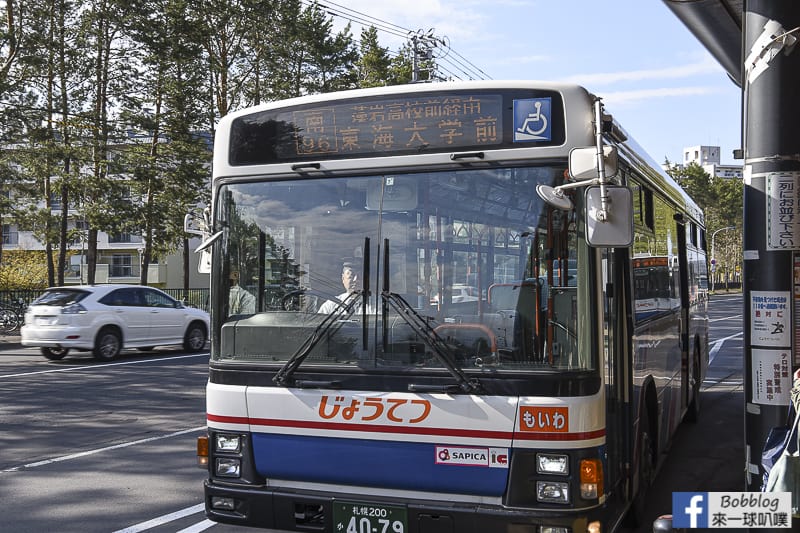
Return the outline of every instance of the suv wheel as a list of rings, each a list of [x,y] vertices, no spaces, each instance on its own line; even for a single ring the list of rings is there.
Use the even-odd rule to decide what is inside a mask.
[[[207,338],[205,329],[202,324],[195,322],[188,327],[184,338],[183,346],[186,351],[193,352],[201,351],[205,346]]]
[[[102,361],[110,361],[116,358],[119,354],[121,350],[121,339],[120,335],[116,329],[109,327],[105,327],[101,329],[96,338],[93,353],[95,359]]]
[[[41,350],[42,355],[49,360],[60,360],[64,358],[68,354],[69,350],[68,348],[58,348],[42,347]]]

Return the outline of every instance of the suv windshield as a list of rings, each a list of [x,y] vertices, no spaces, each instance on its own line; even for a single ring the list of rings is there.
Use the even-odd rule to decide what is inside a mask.
[[[285,364],[330,365],[342,367],[412,369],[447,367],[450,359],[459,370],[476,371],[501,368],[511,370],[591,370],[597,367],[591,348],[578,343],[578,328],[589,323],[579,303],[588,282],[577,268],[579,254],[589,253],[578,245],[575,211],[552,210],[535,193],[537,184],[559,184],[563,178],[564,166],[540,166],[390,175],[224,184],[216,196],[214,231],[223,231],[213,253],[212,291],[228,296],[214,299],[214,355],[217,360]]]

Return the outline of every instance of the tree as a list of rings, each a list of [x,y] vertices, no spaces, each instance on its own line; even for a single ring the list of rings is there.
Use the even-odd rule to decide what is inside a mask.
[[[123,166],[127,172],[133,200],[130,204],[134,232],[142,235],[144,240],[141,258],[140,284],[146,284],[148,267],[154,257],[162,257],[178,248],[184,242],[183,215],[204,196],[197,194],[205,189],[207,173],[203,163],[209,156],[205,137],[198,134],[204,125],[203,94],[203,70],[201,66],[201,46],[191,39],[198,36],[184,15],[189,7],[186,0],[148,0],[139,4],[140,24],[132,29],[132,34],[140,44],[146,75],[141,78],[140,92],[131,111],[125,115],[126,120],[137,126],[145,134],[126,148]],[[148,23],[157,17],[160,21],[159,26]],[[135,111],[144,108],[149,112]]]
[[[391,57],[389,56],[388,49],[380,46],[378,36],[377,30],[373,25],[368,28],[362,29],[360,41],[360,55],[355,67],[358,69],[358,78],[359,86],[364,88],[388,85],[390,77]]]
[[[135,89],[137,80],[135,68],[137,54],[132,42],[126,38],[123,31],[132,13],[130,4],[108,0],[93,0],[88,8],[81,12],[81,32],[77,39],[86,46],[85,83],[89,86],[86,115],[90,128],[88,141],[91,151],[88,171],[81,175],[83,213],[88,224],[87,243],[87,281],[91,284],[95,282],[97,259],[97,232],[101,230],[113,235],[124,232],[129,226],[126,209],[128,202],[126,185],[117,179],[110,179],[121,170],[113,159],[111,147],[123,145],[125,130],[110,116]]]
[[[407,42],[401,49],[397,55],[392,58],[387,81],[387,85],[395,85],[411,83],[413,76],[413,59],[414,51],[412,46]],[[429,79],[429,71],[422,71],[420,77],[420,81],[425,81]]]
[[[683,168],[675,167],[670,168],[669,173],[694,200],[704,211],[709,206],[712,201],[712,190],[711,186],[712,180],[711,176],[699,165],[695,161]]]
[[[729,273],[741,263],[740,253],[742,242],[743,184],[739,179],[728,179],[710,176],[701,166],[694,162],[683,168],[669,165],[667,160],[668,172],[700,206],[705,215],[707,240],[712,241],[707,243],[708,247],[714,246],[715,250],[708,249],[709,259],[715,259],[715,275],[724,274],[726,279]],[[735,228],[728,231],[717,231],[724,228]],[[727,250],[724,254],[717,253],[721,250]],[[713,252],[717,257],[710,257]]]

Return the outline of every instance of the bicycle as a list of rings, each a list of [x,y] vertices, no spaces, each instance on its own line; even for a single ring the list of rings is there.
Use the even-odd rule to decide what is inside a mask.
[[[19,329],[24,323],[24,317],[27,305],[23,299],[19,298],[16,303],[6,301],[0,303],[0,333],[5,334],[11,333]]]

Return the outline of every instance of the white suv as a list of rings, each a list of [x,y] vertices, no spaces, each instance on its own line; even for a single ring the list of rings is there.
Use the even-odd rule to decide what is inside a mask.
[[[96,359],[106,361],[116,358],[124,347],[148,350],[161,345],[181,345],[187,351],[196,352],[204,349],[209,333],[209,314],[199,309],[187,307],[160,290],[151,287],[130,285],[86,285],[50,288],[28,306],[21,332],[21,343],[25,346],[40,347],[43,355],[50,360],[62,359],[72,349],[91,351]]]

